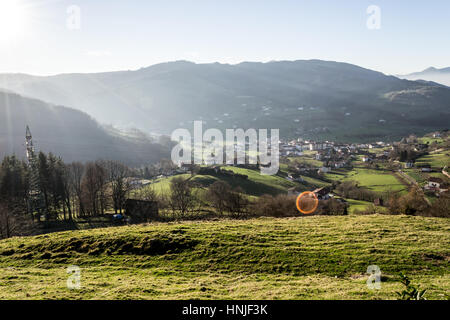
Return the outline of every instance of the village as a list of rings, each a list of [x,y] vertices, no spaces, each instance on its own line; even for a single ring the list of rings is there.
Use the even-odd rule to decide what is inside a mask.
[[[383,208],[392,194],[404,195],[413,187],[419,188],[425,201],[430,204],[449,189],[449,180],[447,169],[449,158],[449,132],[445,131],[429,133],[423,137],[411,135],[393,143],[381,141],[370,143],[340,143],[332,141],[316,141],[299,139],[279,141],[280,169],[276,177],[287,182],[277,181],[281,187],[273,193],[284,193],[290,196],[299,194],[303,191],[313,191],[319,200],[335,199],[349,206],[360,209],[372,205]],[[225,165],[207,162],[200,165],[179,163],[175,164],[168,160],[151,167],[142,168],[138,177],[130,178],[130,183],[134,189],[149,188],[159,189],[175,176],[196,176],[200,178],[211,177],[233,181],[237,185],[248,185],[245,180],[254,179],[252,174],[259,174],[259,164],[229,164]],[[359,190],[359,196],[344,196],[338,185],[353,182]],[[235,152],[245,152],[248,158],[249,147],[247,142],[245,145],[235,145]],[[267,183],[262,178],[258,183]]]

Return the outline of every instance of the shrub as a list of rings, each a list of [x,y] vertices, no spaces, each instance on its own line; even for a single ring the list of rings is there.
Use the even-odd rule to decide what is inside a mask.
[[[279,195],[275,196],[267,195],[263,195],[258,201],[252,204],[252,210],[256,215],[263,216],[283,217],[300,216],[304,215],[298,211],[296,204],[297,196]],[[320,200],[316,211],[310,214],[327,215],[347,215],[347,205],[335,199]]]
[[[399,300],[427,300],[424,296],[427,290],[419,290],[419,287],[413,286],[407,276],[403,274],[400,275],[401,279],[401,283],[405,286],[404,290],[400,292],[396,292],[399,297]]]
[[[238,187],[233,190],[231,186],[227,183],[222,181],[216,181],[209,187],[207,195],[208,200],[212,201],[211,205],[216,209],[218,213],[222,214],[226,211],[236,215],[240,214],[245,212],[248,205],[248,200],[244,197],[242,189]]]
[[[335,199],[330,199],[326,200],[320,201],[317,209],[315,213],[317,214],[324,215],[346,215],[348,214],[347,209],[347,205]]]
[[[357,200],[368,201],[370,202],[377,198],[377,194],[376,193],[358,185],[358,184],[353,181],[344,181],[337,186],[336,191],[343,197]]]
[[[256,202],[252,203],[251,209],[254,214],[261,216],[285,217],[292,216],[297,216],[300,214],[296,207],[296,196],[280,195],[276,196],[266,195],[262,195]]]
[[[412,187],[407,195],[401,196],[397,194],[393,194],[389,200],[388,204],[389,210],[391,214],[421,215],[425,215],[428,210],[428,206],[424,198],[422,191],[416,187]]]
[[[450,217],[450,194],[447,192],[440,194],[440,198],[433,202],[433,204],[426,210],[426,214],[427,216],[436,217],[446,217],[446,218]]]

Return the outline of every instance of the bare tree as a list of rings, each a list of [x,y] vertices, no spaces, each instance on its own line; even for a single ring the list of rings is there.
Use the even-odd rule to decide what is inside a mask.
[[[98,197],[97,197],[100,209],[100,214],[104,214],[107,207],[107,197],[106,193],[108,174],[107,176],[107,171],[105,162],[101,160],[99,160],[95,162],[97,176],[96,183],[97,183]]]
[[[3,201],[0,204],[0,239],[11,238],[9,237],[28,235],[32,233],[34,226],[30,216],[26,214],[26,209],[23,203],[16,203],[12,201],[8,201],[8,204]]]
[[[85,172],[82,180],[83,200],[85,200],[89,212],[93,215],[97,215],[104,210],[104,205],[103,188],[105,187],[106,177],[106,173],[103,167],[99,163],[89,162],[86,166]]]
[[[226,202],[228,211],[235,215],[238,215],[246,212],[246,208],[247,208],[249,203],[247,199],[243,194],[243,192],[242,188],[238,187],[233,190],[227,194],[227,200]]]
[[[243,195],[243,191],[240,187],[233,189],[228,183],[221,181],[217,181],[211,185],[208,190],[207,196],[210,201],[212,206],[216,209],[218,213],[229,212],[235,215],[238,215],[244,212],[248,205],[249,204],[247,200]]]
[[[190,211],[193,207],[195,203],[195,198],[192,191],[192,186],[189,179],[185,179],[181,177],[176,177],[171,180],[170,187],[171,192],[170,199],[170,206],[174,212],[180,212],[183,216]]]
[[[154,189],[153,187],[148,187],[141,189],[138,195],[139,200],[150,201],[159,201],[159,198],[157,193]]]
[[[115,213],[121,213],[127,196],[131,189],[131,184],[129,178],[130,173],[130,169],[125,165],[117,161],[107,161],[105,165],[107,170],[108,177],[108,181],[111,188],[111,196],[113,201],[113,205]]]
[[[211,205],[216,209],[219,214],[224,214],[222,213],[226,210],[227,204],[228,195],[231,191],[230,185],[223,181],[215,181],[208,189],[207,198],[210,202],[211,200]]]
[[[69,179],[72,192],[74,193],[77,199],[78,205],[78,211],[79,215],[84,216],[85,214],[83,199],[82,180],[84,175],[84,171],[85,169],[83,164],[79,162],[74,162],[69,165]]]

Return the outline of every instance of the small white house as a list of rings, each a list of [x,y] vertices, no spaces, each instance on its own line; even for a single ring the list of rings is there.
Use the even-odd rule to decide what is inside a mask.
[[[331,172],[331,167],[321,167],[318,171],[318,173],[326,173]]]
[[[444,187],[444,182],[443,180],[439,178],[431,177],[428,181],[426,185],[424,187],[425,190],[429,190],[437,192],[444,192],[448,190]]]

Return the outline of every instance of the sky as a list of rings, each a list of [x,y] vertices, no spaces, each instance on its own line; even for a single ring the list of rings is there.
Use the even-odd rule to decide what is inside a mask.
[[[121,70],[133,70],[163,62],[179,60],[187,60],[199,63],[217,62],[234,64],[244,61],[257,61],[319,59],[346,62],[390,74],[405,74],[422,70],[432,66],[439,68],[450,67],[450,0],[423,1],[391,0],[328,0],[89,0],[0,0],[0,73],[25,73],[39,75],[81,72],[101,72]]]

